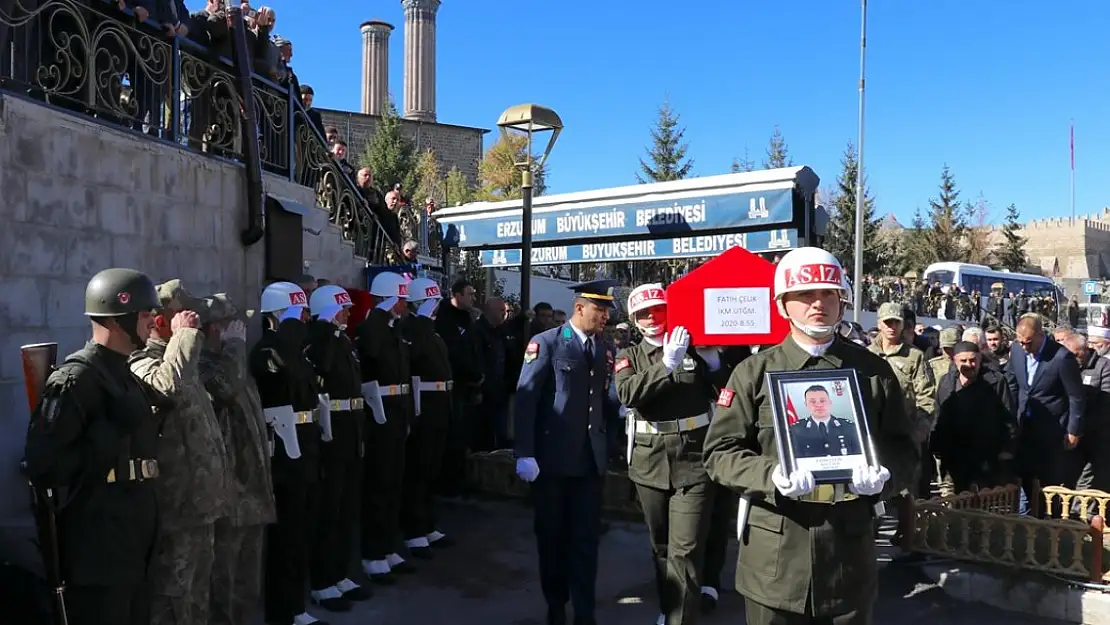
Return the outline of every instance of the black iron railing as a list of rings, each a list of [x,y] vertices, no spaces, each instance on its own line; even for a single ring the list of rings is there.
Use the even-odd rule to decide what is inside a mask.
[[[167,26],[149,19],[140,23],[130,11],[119,9],[116,0],[16,0],[10,13],[3,12],[8,3],[0,4],[0,89],[157,140],[170,142],[219,158],[244,161],[241,102],[236,74],[229,59],[189,38],[170,35]],[[251,98],[256,112],[263,169],[314,189],[319,206],[329,211],[332,222],[340,226],[359,254],[372,263],[392,263],[400,254],[400,242],[391,239],[350,175],[331,158],[325,139],[310,122],[294,90],[284,83],[253,73]],[[195,38],[204,39],[204,22],[194,22]]]

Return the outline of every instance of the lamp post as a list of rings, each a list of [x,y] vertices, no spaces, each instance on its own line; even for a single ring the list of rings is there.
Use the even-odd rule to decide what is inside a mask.
[[[510,107],[502,113],[497,123],[503,140],[507,143],[512,135],[526,138],[524,161],[513,163],[521,171],[522,191],[522,213],[520,306],[523,311],[530,307],[530,288],[532,229],[533,176],[536,169],[542,167],[551,151],[563,127],[562,121],[554,111],[544,106],[533,104],[521,104]],[[533,134],[550,132],[546,147],[538,161],[533,158]]]

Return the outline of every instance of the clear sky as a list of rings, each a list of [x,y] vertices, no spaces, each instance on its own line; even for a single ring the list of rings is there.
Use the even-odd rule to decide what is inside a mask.
[[[440,122],[492,128],[500,112],[514,103],[537,102],[557,110],[567,125],[550,159],[549,193],[632,184],[660,104],[666,96],[682,117],[696,176],[726,173],[734,155],[762,161],[773,126],[780,125],[795,163],[810,165],[831,189],[845,143],[857,137],[860,3],[849,0],[695,0],[683,3],[654,0],[445,0],[439,10],[437,109]],[[948,162],[966,199],[985,198],[998,221],[1007,203],[1016,202],[1024,218],[1069,215],[1069,122],[1074,118],[1076,138],[1076,212],[1083,215],[1109,205],[1102,182],[1110,169],[1108,87],[1110,4],[1097,0],[1034,2],[1030,0],[882,0],[869,4],[865,168],[879,214],[893,212],[905,223],[934,196],[941,166]],[[402,99],[403,15],[400,0],[306,2],[275,0],[278,32],[295,42],[294,66],[302,82],[314,86],[319,107],[359,110],[361,64],[359,23],[376,17],[396,25],[390,45],[390,86],[400,108]]]

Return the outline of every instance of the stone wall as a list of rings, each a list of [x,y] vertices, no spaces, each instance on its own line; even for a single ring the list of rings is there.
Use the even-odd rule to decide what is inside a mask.
[[[256,303],[264,281],[264,243],[244,248],[239,240],[245,184],[240,165],[204,156],[174,145],[153,141],[12,97],[0,98],[0,269],[0,445],[0,543],[10,522],[25,512],[25,492],[16,476],[28,415],[19,351],[20,344],[57,341],[62,355],[76,351],[89,337],[89,323],[82,313],[85,283],[95,272],[115,265],[142,269],[158,281],[180,277],[196,295],[224,291],[249,308]],[[305,233],[304,256],[312,272],[340,283],[360,283],[363,264],[320,209],[311,219],[320,235]],[[266,189],[274,195],[314,206],[313,191],[267,174]]]
[[[402,119],[402,125],[418,151],[433,149],[444,172],[456,167],[474,184],[477,180],[479,163],[483,153],[483,139],[488,130],[484,129],[436,123],[426,123]],[[356,162],[363,152],[379,120],[377,116],[318,108],[326,126],[334,126],[338,129],[340,136],[348,145],[352,162]],[[376,181],[380,184],[390,185],[393,181]]]
[[[1039,267],[1045,275],[1056,277],[1068,281],[1072,281],[1110,277],[1110,209],[1103,209],[1102,213],[1065,217],[1033,220],[1023,224],[1020,234],[1027,239],[1026,250],[1032,264]],[[996,227],[991,236],[992,245],[998,245],[1003,240],[1000,228]]]

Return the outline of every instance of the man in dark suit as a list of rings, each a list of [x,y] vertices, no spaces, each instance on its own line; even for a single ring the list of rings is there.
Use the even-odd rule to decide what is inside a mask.
[[[1023,489],[1022,512],[1028,512],[1032,481],[1039,480],[1042,486],[1061,485],[1074,488],[1074,484],[1066,484],[1067,476],[1075,473],[1071,465],[1080,461],[1075,449],[1083,432],[1083,417],[1085,409],[1085,397],[1078,361],[1071,352],[1045,335],[1040,315],[1029,314],[1020,318],[1005,373],[1010,390],[1017,399],[1017,416],[1021,427],[1017,457]]]
[[[536,334],[526,348],[515,400],[515,447],[518,477],[533,484],[533,498],[542,590],[548,605],[547,625],[565,625],[567,600],[573,604],[574,625],[594,625],[595,593],[603,479],[607,466],[606,429],[618,410],[610,392],[614,355],[602,335],[615,301],[611,292],[618,284],[604,279],[571,287],[577,294],[572,318],[564,325]]]

